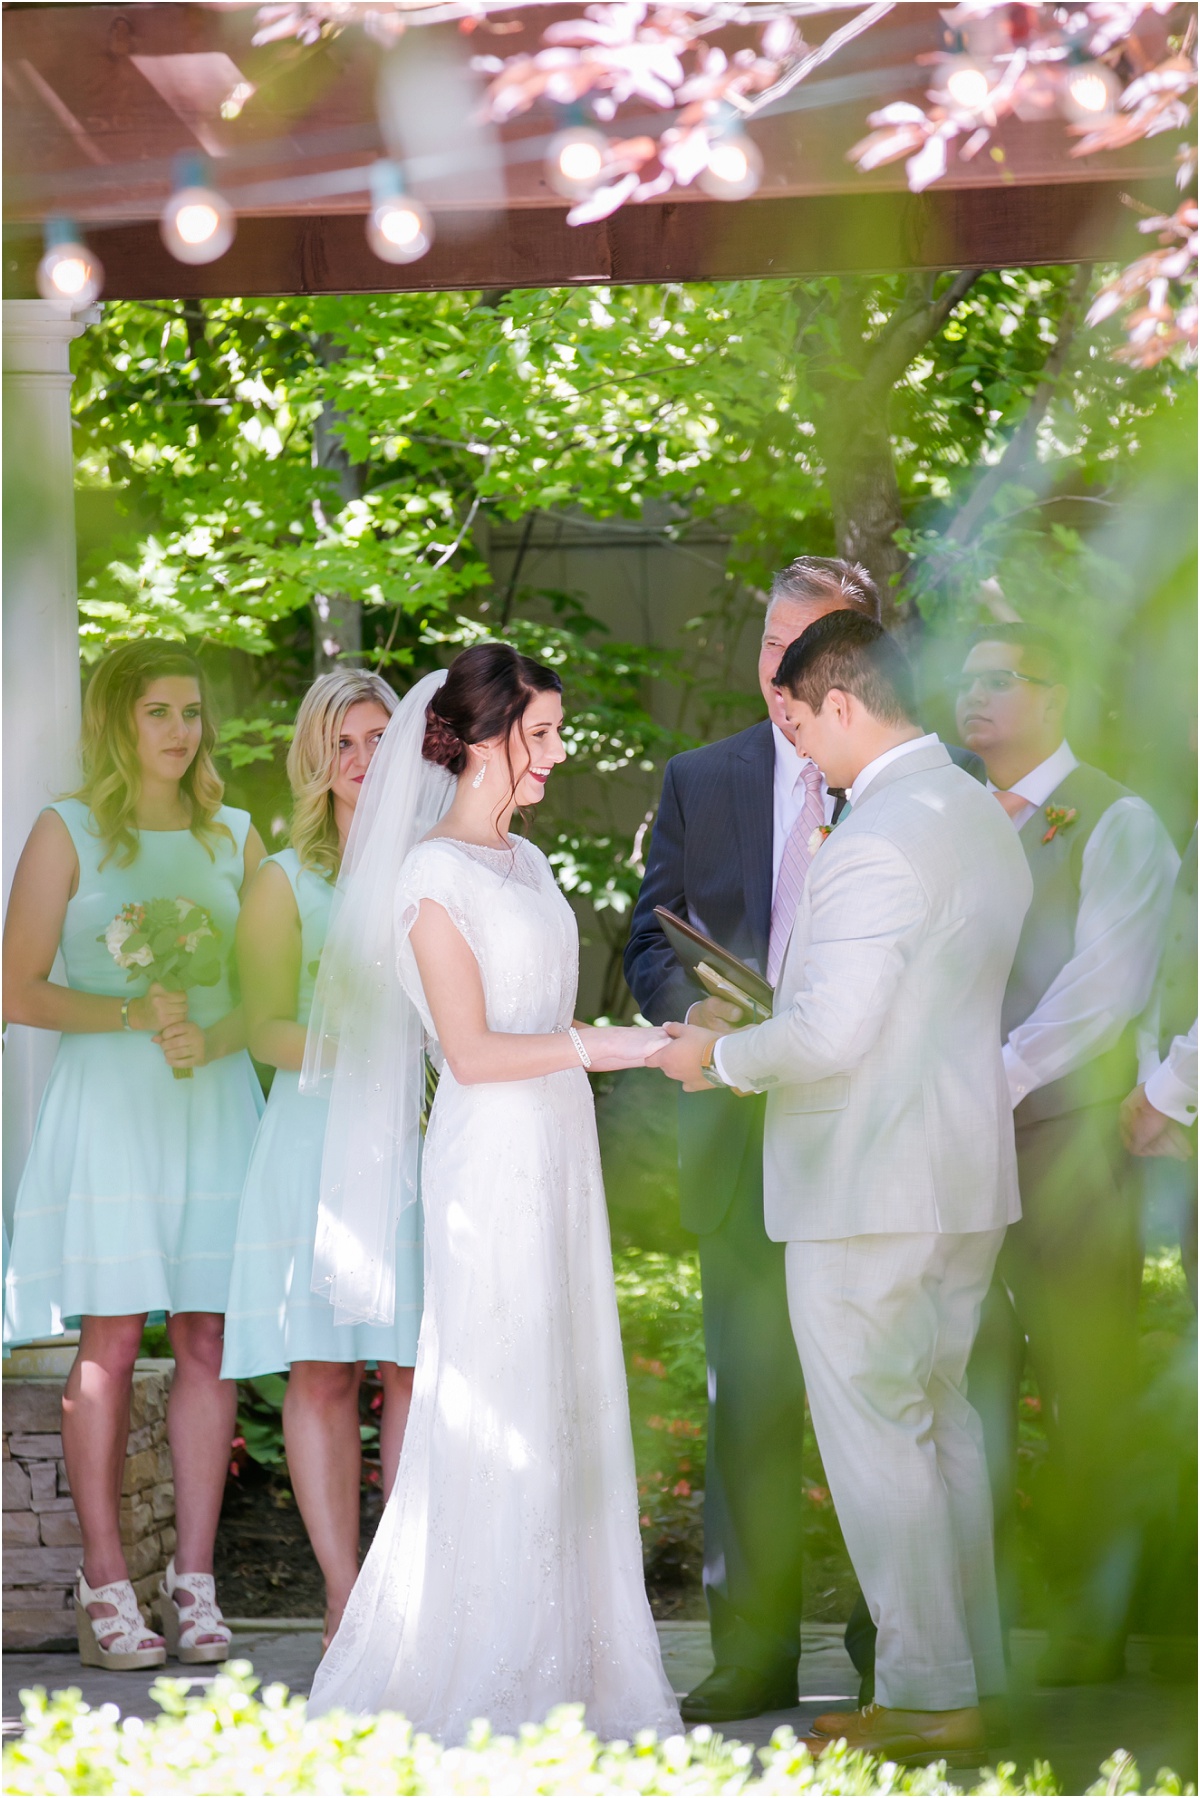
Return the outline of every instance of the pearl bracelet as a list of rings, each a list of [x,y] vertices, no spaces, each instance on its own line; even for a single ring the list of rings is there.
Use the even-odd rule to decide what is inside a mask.
[[[566,1026],[560,1025],[555,1027],[555,1033],[568,1033],[582,1065],[585,1069],[591,1069],[592,1062],[574,1025]]]

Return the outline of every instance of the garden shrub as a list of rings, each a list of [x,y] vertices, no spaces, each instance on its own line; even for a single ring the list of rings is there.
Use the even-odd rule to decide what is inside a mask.
[[[23,1694],[25,1734],[4,1753],[4,1792],[12,1794],[196,1794],[208,1798],[229,1794],[592,1794],[624,1792],[647,1794],[936,1794],[961,1792],[941,1767],[911,1771],[834,1748],[815,1764],[789,1728],[777,1730],[769,1747],[758,1751],[704,1728],[659,1742],[648,1734],[631,1743],[602,1744],[584,1727],[582,1706],[561,1705],[542,1726],[525,1726],[516,1738],[497,1736],[478,1723],[465,1747],[444,1750],[395,1714],[356,1719],[340,1713],[308,1720],[304,1701],[273,1684],[258,1697],[251,1664],[234,1661],[200,1697],[190,1697],[188,1682],[163,1678],[152,1689],[162,1713],[156,1720],[122,1719],[113,1704],[90,1709],[76,1688],[48,1696],[42,1688]],[[1059,1789],[1048,1766],[1041,1763],[1019,1783],[1010,1764],[986,1771],[972,1792],[995,1794],[1056,1793]],[[1128,1755],[1117,1753],[1088,1793],[1140,1793],[1137,1768]],[[1165,1770],[1145,1792],[1176,1795],[1186,1788]]]

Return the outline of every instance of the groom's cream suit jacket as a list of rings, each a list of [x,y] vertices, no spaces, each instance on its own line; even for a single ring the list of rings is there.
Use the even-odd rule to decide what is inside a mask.
[[[869,1234],[971,1232],[1001,1228],[1020,1217],[1011,1102],[1001,1055],[1000,1011],[1032,887],[1025,854],[997,800],[933,742],[887,761],[813,857],[775,994],[772,1020],[722,1039],[719,1068],[731,1085],[768,1093],[764,1178],[766,1231],[777,1241],[824,1240]]]

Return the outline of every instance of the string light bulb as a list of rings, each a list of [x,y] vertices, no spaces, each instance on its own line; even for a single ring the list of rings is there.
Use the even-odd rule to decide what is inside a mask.
[[[966,58],[957,59],[948,66],[944,83],[946,92],[956,106],[969,113],[978,113],[986,103],[991,89],[991,84],[987,72],[978,64]]]
[[[697,178],[702,189],[713,197],[728,200],[738,200],[753,194],[760,184],[763,168],[762,156],[755,142],[735,125],[722,130],[712,138],[706,165]]]
[[[1061,104],[1067,116],[1079,123],[1093,123],[1113,111],[1120,91],[1120,84],[1113,72],[1104,64],[1093,61],[1079,65],[1068,73],[1061,92]]]
[[[547,181],[564,197],[575,199],[584,197],[595,188],[603,174],[609,155],[608,141],[600,132],[584,124],[573,124],[556,133],[547,147],[545,166]]]
[[[160,233],[167,249],[176,260],[189,265],[202,265],[215,261],[229,249],[236,233],[236,217],[230,204],[208,184],[206,168],[201,158],[189,155],[178,159],[175,171],[174,190],[160,217]]]
[[[394,264],[407,264],[422,258],[432,246],[435,234],[433,221],[428,211],[420,201],[405,193],[402,175],[396,163],[382,160],[373,165],[370,173],[372,201],[372,209],[367,218],[366,233],[371,250],[382,260]]]
[[[73,310],[83,310],[98,298],[103,284],[103,268],[98,258],[83,242],[74,224],[66,218],[56,217],[47,221],[44,234],[45,249],[36,272],[38,290],[46,301],[68,304]]]

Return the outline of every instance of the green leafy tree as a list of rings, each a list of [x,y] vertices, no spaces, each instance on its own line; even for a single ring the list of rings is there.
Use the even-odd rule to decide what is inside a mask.
[[[655,768],[676,746],[744,723],[746,696],[728,692],[729,650],[772,570],[802,550],[863,559],[886,590],[890,615],[955,625],[991,609],[1070,617],[1082,641],[1118,645],[1111,608],[1096,631],[1096,591],[1113,589],[1111,531],[1102,564],[1089,542],[1135,476],[1143,440],[1194,391],[1194,374],[1169,363],[1141,372],[1113,363],[1105,336],[1081,327],[1091,277],[1065,269],[713,285],[112,305],[76,345],[75,407],[85,539],[81,605],[84,653],[151,629],[227,652],[232,709],[223,744],[235,770],[275,757],[303,683],[338,654],[362,655],[404,679],[477,636],[503,634],[570,675],[572,778],[554,801],[555,859],[567,888],[588,901],[611,952],[605,1004],[620,1002],[616,958],[640,867],[629,819],[644,817]],[[681,644],[616,644],[574,596],[538,592],[523,578],[525,527],[505,586],[494,587],[486,552],[492,529],[571,509],[596,520],[640,519],[650,506],[670,539],[713,526],[730,541],[726,575]]]

